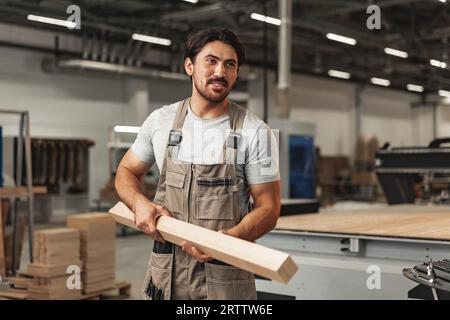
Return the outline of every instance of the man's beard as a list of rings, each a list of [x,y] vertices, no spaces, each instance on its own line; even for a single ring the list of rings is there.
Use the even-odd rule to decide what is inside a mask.
[[[226,98],[229,94],[231,90],[231,89],[228,88],[228,84],[227,83],[226,87],[222,93],[218,96],[214,94],[209,93],[208,90],[207,86],[209,85],[209,79],[206,83],[205,87],[202,89],[200,85],[199,85],[196,80],[194,76],[193,78],[194,84],[197,91],[203,98],[209,102],[217,104],[220,103],[226,99]]]

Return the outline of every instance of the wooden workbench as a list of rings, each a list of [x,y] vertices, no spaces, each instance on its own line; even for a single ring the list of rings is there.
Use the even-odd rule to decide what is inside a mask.
[[[450,240],[450,206],[445,206],[398,205],[383,208],[379,208],[355,211],[335,212],[327,212],[316,214],[306,214],[280,217],[277,224],[276,229],[281,230],[303,231],[310,232],[362,235],[387,237],[410,238],[441,240]]]

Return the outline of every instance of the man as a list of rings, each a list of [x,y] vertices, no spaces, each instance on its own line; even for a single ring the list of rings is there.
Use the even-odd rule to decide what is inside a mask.
[[[243,63],[245,56],[243,47],[234,33],[226,29],[206,29],[191,35],[187,40],[185,55],[185,70],[192,80],[192,96],[184,101],[163,107],[151,113],[142,126],[136,140],[119,165],[116,178],[116,187],[120,198],[134,211],[137,227],[155,240],[152,254],[143,290],[145,298],[158,299],[256,299],[254,275],[248,272],[212,259],[195,247],[185,242],[179,247],[165,241],[155,228],[157,219],[162,214],[249,241],[253,241],[273,229],[279,216],[280,204],[280,186],[277,162],[278,151],[272,134],[266,124],[244,109],[227,99],[238,76],[239,66]],[[160,172],[158,188],[153,203],[141,193],[139,188],[145,174],[156,161]],[[253,197],[253,209],[249,212],[249,194]]]

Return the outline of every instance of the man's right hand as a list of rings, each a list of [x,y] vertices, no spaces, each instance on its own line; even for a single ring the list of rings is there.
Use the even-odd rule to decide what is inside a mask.
[[[135,204],[135,220],[137,228],[142,231],[153,239],[160,242],[164,242],[163,238],[156,228],[156,222],[158,218],[162,215],[171,216],[168,210],[164,207],[155,203],[150,202],[148,199],[138,200]]]

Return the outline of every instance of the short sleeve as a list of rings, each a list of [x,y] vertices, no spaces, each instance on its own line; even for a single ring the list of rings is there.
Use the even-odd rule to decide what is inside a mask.
[[[249,140],[248,151],[246,156],[245,171],[248,185],[266,183],[280,180],[279,167],[279,152],[277,140],[272,130],[263,122],[258,127],[254,135],[251,136]]]
[[[141,160],[151,165],[155,164],[155,157],[153,145],[152,140],[152,135],[155,124],[157,120],[158,110],[150,114],[148,118],[144,122],[141,127],[137,136],[131,148],[134,154]]]

